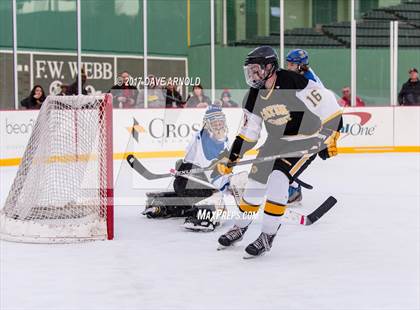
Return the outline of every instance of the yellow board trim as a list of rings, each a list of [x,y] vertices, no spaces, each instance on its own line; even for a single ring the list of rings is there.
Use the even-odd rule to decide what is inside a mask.
[[[420,152],[420,146],[368,146],[366,147],[338,147],[338,152],[339,154],[358,153],[394,153],[401,152],[405,153],[406,152],[411,153],[415,152]]]
[[[420,153],[420,146],[370,146],[366,147],[338,147],[338,154],[344,154],[377,153]],[[129,154],[133,154],[136,156],[143,158],[179,158],[185,156],[185,151],[155,151],[153,152],[140,152],[118,153],[114,153],[113,158],[115,160],[121,160],[126,159]],[[0,166],[17,166],[21,163],[21,158],[4,158],[0,160]],[[255,155],[259,152],[256,150],[251,150],[246,153],[246,155]]]

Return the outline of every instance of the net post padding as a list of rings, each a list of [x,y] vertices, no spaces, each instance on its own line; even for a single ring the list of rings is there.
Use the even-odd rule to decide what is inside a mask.
[[[108,240],[112,240],[114,237],[114,198],[113,175],[113,115],[113,99],[111,94],[105,94],[105,113],[107,116],[105,120],[106,134],[106,146],[107,144],[106,153],[106,168],[107,172],[106,177],[106,198],[107,204],[106,208],[107,230],[107,236]]]
[[[0,238],[9,241],[35,243],[68,243],[109,239],[113,239],[113,198],[112,121],[112,96],[108,94],[99,96],[49,96],[43,104],[23,156],[15,178],[4,206],[0,211]]]

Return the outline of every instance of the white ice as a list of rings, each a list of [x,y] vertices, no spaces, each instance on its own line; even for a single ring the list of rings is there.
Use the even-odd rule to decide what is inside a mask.
[[[315,186],[313,191],[305,191],[302,206],[297,207],[300,213],[308,212],[330,195],[334,195],[339,203],[315,225],[309,227],[285,225],[280,229],[272,250],[268,255],[252,260],[242,260],[244,247],[259,235],[260,223],[253,223],[241,244],[230,250],[216,252],[218,236],[228,228],[229,222],[213,233],[195,233],[184,231],[180,226],[182,219],[150,220],[140,215],[144,201],[144,192],[140,188],[161,190],[166,188],[168,180],[146,184],[144,180],[130,170],[125,163],[116,162],[115,172],[116,186],[116,238],[112,241],[103,241],[80,244],[54,245],[25,244],[0,242],[1,281],[0,286],[0,309],[258,309],[419,309],[419,254],[420,154],[370,154],[366,155],[341,155],[328,161],[316,160],[301,178]],[[4,203],[16,169],[2,167],[1,172],[0,204]],[[167,172],[175,160],[171,159],[145,160],[151,171]]]

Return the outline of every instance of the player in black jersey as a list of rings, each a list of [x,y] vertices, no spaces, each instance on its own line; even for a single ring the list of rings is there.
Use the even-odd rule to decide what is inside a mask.
[[[319,142],[318,134],[322,127],[321,119],[314,111],[310,104],[316,104],[317,92],[313,93],[315,97],[307,102],[298,99],[297,92],[306,88],[309,82],[304,76],[291,71],[279,69],[277,54],[270,46],[262,46],[249,53],[245,62],[244,71],[247,84],[251,87],[244,99],[244,113],[242,126],[230,150],[229,158],[221,159],[217,167],[219,174],[227,174],[233,171],[227,164],[240,160],[245,152],[255,146],[260,137],[260,133],[264,123],[267,133],[267,138],[263,146],[259,148],[258,158],[285,153],[297,150],[309,149]],[[264,211],[261,235],[252,243],[247,246],[245,250],[250,256],[258,256],[270,250],[275,236],[280,226],[281,217],[285,212],[288,199],[288,191],[289,185],[309,165],[316,155],[281,159],[252,165],[248,181],[239,208],[242,213],[256,214],[260,206],[264,203]],[[241,219],[235,221],[234,226],[225,234],[219,238],[220,245],[227,247],[242,239],[243,235],[252,221],[251,219]],[[335,141],[331,142],[331,156],[334,151]]]

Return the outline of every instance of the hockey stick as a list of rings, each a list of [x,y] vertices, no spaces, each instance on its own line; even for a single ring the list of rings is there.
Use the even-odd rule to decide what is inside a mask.
[[[171,168],[170,173],[160,174],[156,174],[149,171],[135,156],[131,154],[127,156],[127,160],[130,166],[137,172],[144,177],[149,180],[153,180],[163,178],[174,176],[175,178],[177,170],[173,169],[172,170]],[[195,177],[191,175],[185,174],[180,174],[180,176],[198,183],[210,188],[215,189],[214,185],[210,183]]]
[[[218,162],[216,159],[209,167],[203,168],[194,168],[189,170],[181,171],[173,171],[169,173],[156,174],[149,171],[132,153],[127,156],[127,161],[129,165],[141,175],[149,180],[153,180],[163,178],[181,176],[181,175],[201,173],[206,171],[213,170]],[[244,165],[258,163],[275,160],[279,158],[300,157],[306,155],[311,155],[315,154],[319,152],[319,147],[316,147],[310,151],[306,150],[275,155],[252,159],[235,162],[229,164],[229,167],[239,166]]]
[[[313,224],[332,208],[338,201],[332,196],[330,196],[316,209],[311,213],[307,215],[302,214],[287,208],[285,213],[282,217],[282,221],[285,220],[290,223],[301,225],[305,225],[307,226]],[[236,204],[239,206],[243,192],[243,188],[239,188],[235,183],[236,183],[233,179],[234,176],[230,176],[230,186],[233,197],[234,196]],[[245,184],[242,180],[243,185]]]
[[[330,196],[316,209],[311,213],[307,215],[304,215],[294,211],[287,209],[285,213],[282,218],[288,222],[301,225],[309,226],[316,222],[332,208],[338,201],[332,196]]]
[[[212,189],[219,190],[211,183],[193,176],[188,174],[181,174],[180,176],[187,179],[195,182],[205,186]],[[170,172],[174,176],[176,176],[176,171],[175,169],[171,169]]]

